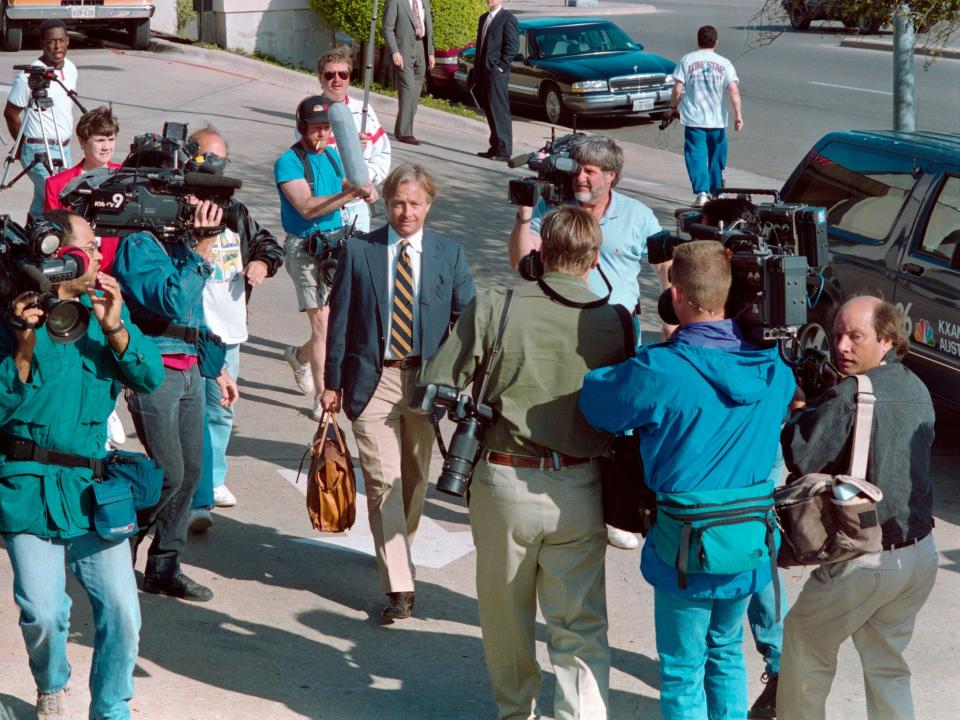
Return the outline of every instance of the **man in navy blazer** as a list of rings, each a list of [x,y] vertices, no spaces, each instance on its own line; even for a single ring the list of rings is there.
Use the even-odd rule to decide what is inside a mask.
[[[434,180],[420,165],[399,165],[384,181],[383,193],[389,216],[389,226],[347,241],[339,260],[331,295],[322,404],[331,413],[343,408],[353,427],[358,446],[378,567],[388,602],[381,616],[388,622],[410,617],[414,598],[414,568],[409,549],[423,508],[434,436],[429,416],[411,410],[419,366],[434,355],[460,313],[476,293],[461,245],[422,228],[437,190]]]
[[[476,153],[480,156],[502,161],[508,160],[512,151],[512,120],[509,103],[508,89],[511,64],[519,48],[518,24],[514,15],[502,8],[502,0],[487,0],[488,12],[481,16],[478,23],[475,62],[468,84],[474,90],[474,94],[485,114],[490,129],[489,146],[487,151]]]

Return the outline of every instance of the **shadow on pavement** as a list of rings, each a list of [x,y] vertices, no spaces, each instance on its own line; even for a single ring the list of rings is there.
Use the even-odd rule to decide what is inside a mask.
[[[35,716],[35,706],[8,694],[0,693],[0,720],[32,720]]]

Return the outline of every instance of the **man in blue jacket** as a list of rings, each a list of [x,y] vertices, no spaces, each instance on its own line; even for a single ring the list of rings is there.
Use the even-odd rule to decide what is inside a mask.
[[[586,377],[579,404],[587,420],[596,428],[618,433],[633,429],[639,433],[647,483],[658,495],[658,519],[642,550],[641,574],[655,589],[656,643],[661,662],[661,710],[665,720],[680,718],[744,718],[747,711],[747,687],[742,651],[742,623],[750,595],[771,582],[769,545],[762,541],[744,549],[744,558],[756,557],[755,568],[720,574],[705,569],[682,572],[681,553],[667,543],[682,545],[682,540],[671,536],[664,502],[676,509],[692,493],[722,504],[726,498],[771,496],[773,484],[767,480],[775,458],[780,426],[795,389],[794,379],[775,348],[760,349],[746,343],[733,320],[725,319],[724,309],[731,284],[730,263],[722,246],[712,240],[680,245],[673,254],[671,300],[681,326],[669,342],[641,346],[635,357],[615,366],[591,371]]]
[[[79,259],[86,269],[81,277],[54,286],[59,299],[79,301],[92,315],[87,331],[73,343],[54,342],[43,322],[45,313],[36,303],[36,293],[22,293],[6,306],[8,323],[0,324],[0,529],[13,569],[14,598],[20,610],[20,625],[37,688],[37,718],[66,718],[64,703],[71,669],[66,654],[71,601],[66,592],[65,561],[90,597],[95,633],[90,682],[92,719],[129,718],[140,625],[140,614],[129,546],[126,540],[106,541],[94,529],[94,470],[105,454],[107,422],[123,384],[145,394],[160,386],[163,371],[157,349],[130,320],[115,279],[99,271],[101,256],[92,228],[81,218],[58,209],[44,215],[62,231],[61,251]],[[97,281],[103,291],[92,289]]]
[[[181,573],[180,560],[186,546],[192,498],[201,478],[203,450],[204,380],[200,373],[196,333],[206,329],[204,321],[203,290],[213,271],[212,258],[221,227],[222,209],[208,200],[196,205],[193,233],[180,241],[164,242],[145,230],[123,238],[114,261],[114,271],[122,286],[134,321],[154,337],[162,355],[165,375],[162,387],[150,393],[134,392],[127,399],[138,436],[147,451],[164,470],[164,482],[158,506],[138,517],[140,532],[136,543],[142,542],[150,525],[155,525],[153,540],[149,548],[142,590],[200,602],[212,600],[212,591]],[[216,378],[221,390],[221,403],[228,408],[239,397],[236,383],[224,367]]]

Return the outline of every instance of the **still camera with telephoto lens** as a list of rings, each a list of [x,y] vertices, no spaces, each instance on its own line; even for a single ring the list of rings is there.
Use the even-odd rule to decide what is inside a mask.
[[[100,235],[122,237],[135,232],[146,231],[166,242],[194,241],[193,224],[196,201],[210,200],[223,208],[223,223],[211,233],[222,231],[224,227],[236,230],[240,223],[237,203],[232,199],[234,191],[242,186],[243,181],[223,175],[226,160],[210,153],[199,154],[197,142],[187,138],[187,125],[179,123],[166,122],[161,135],[151,133],[135,136],[128,156],[118,170],[101,169],[84,174],[66,186],[60,197],[64,204],[93,224]]]
[[[352,224],[330,232],[317,231],[307,236],[304,242],[304,249],[315,258],[320,276],[324,283],[332,285],[334,281],[338,261],[342,249],[348,239],[362,234],[355,230],[356,218]]]
[[[9,304],[24,292],[36,292],[33,306],[41,308],[44,313],[39,325],[46,324],[48,335],[53,341],[66,344],[74,342],[85,334],[89,323],[89,310],[77,300],[61,300],[57,295],[55,285],[81,277],[86,271],[89,258],[83,250],[72,246],[61,246],[63,230],[46,220],[35,221],[26,230],[5,214],[0,218],[0,298],[8,324],[18,329],[27,327],[20,319],[12,316]]]

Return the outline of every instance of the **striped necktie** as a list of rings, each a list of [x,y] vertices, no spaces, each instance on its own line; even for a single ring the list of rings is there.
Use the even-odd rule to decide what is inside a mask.
[[[409,242],[405,239],[401,241],[397,260],[393,298],[390,344],[390,351],[395,359],[401,359],[410,355],[413,347],[413,307],[414,295],[412,263],[408,253]]]
[[[419,0],[411,0],[413,15],[416,37],[419,39],[423,38],[425,33],[420,11],[420,5]]]

